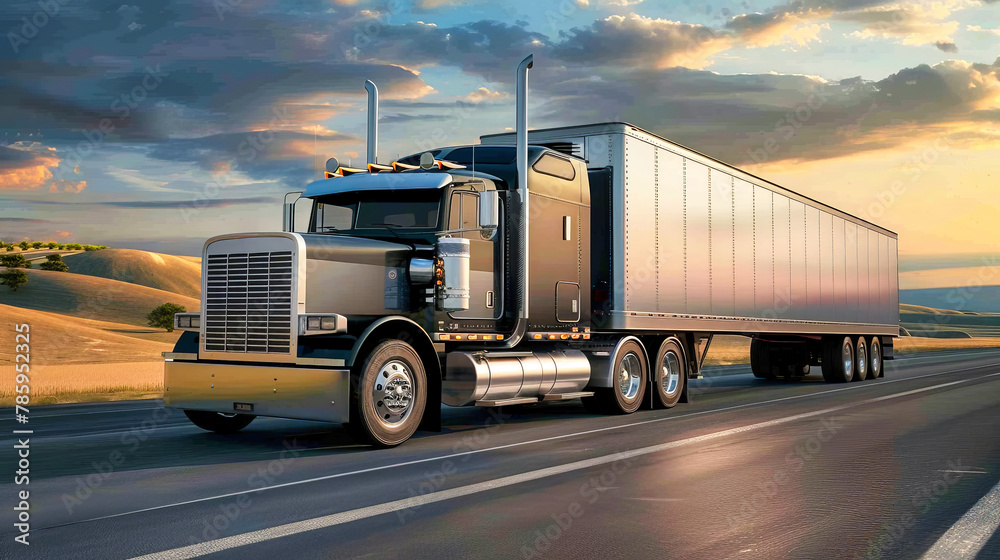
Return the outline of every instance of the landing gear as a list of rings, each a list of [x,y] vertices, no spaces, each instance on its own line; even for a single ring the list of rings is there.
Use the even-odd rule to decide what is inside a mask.
[[[401,444],[413,435],[421,421],[427,398],[427,381],[424,366],[415,350],[407,343],[397,340],[386,340],[376,346],[364,363],[352,388],[350,429],[361,438],[379,447],[391,447]]]

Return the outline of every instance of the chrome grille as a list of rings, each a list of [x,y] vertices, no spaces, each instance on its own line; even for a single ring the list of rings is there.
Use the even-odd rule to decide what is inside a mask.
[[[293,253],[289,251],[270,252],[238,253],[208,255],[206,263],[205,341],[204,349],[211,352],[290,354],[292,335],[292,303]]]

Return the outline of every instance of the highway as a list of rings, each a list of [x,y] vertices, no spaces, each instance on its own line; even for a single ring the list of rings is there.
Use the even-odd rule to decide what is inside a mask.
[[[884,379],[840,385],[824,383],[818,369],[801,381],[757,381],[746,366],[713,367],[691,385],[692,401],[669,410],[644,410],[629,416],[593,415],[577,402],[499,410],[445,407],[443,433],[422,432],[398,448],[381,450],[355,444],[338,425],[260,418],[234,437],[203,432],[155,400],[33,407],[30,416],[30,484],[13,485],[15,466],[14,409],[2,409],[2,558],[388,558],[411,559],[484,558],[625,558],[764,559],[859,558],[996,559],[1000,551],[1000,351],[972,350],[911,355],[886,363]],[[30,547],[14,543],[16,492],[30,488]]]

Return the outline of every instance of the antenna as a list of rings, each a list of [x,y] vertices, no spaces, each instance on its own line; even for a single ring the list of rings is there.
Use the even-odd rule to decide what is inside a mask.
[[[472,147],[472,178],[474,181],[475,177],[475,165],[476,161],[475,154],[475,145],[473,142]]]

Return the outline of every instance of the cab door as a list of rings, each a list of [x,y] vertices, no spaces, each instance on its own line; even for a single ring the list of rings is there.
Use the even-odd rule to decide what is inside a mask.
[[[467,311],[449,313],[454,319],[480,319],[493,321],[500,317],[502,312],[502,287],[499,283],[501,275],[496,273],[502,262],[500,258],[501,244],[501,235],[494,235],[492,239],[485,239],[479,227],[479,192],[483,189],[482,185],[456,187],[451,192],[449,202],[448,231],[457,231],[452,236],[470,239],[470,307]],[[493,324],[484,324],[485,328]]]

